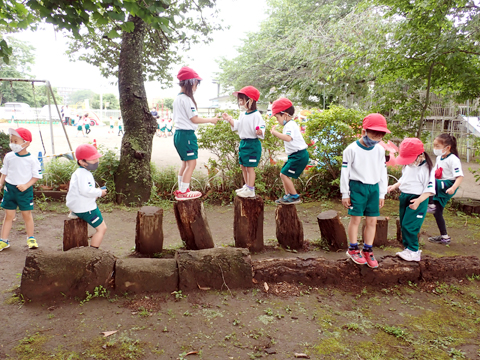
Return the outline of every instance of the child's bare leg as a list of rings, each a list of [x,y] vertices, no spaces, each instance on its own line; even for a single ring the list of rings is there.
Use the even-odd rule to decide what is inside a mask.
[[[366,217],[366,224],[364,234],[364,243],[368,245],[373,245],[376,229],[377,217]]]
[[[255,172],[255,168],[253,167],[247,167],[246,170],[247,175],[246,184],[251,187],[254,187],[256,175]]]
[[[349,242],[352,244],[357,244],[358,230],[361,220],[361,216],[351,216],[351,218],[348,226],[348,230]]]
[[[1,237],[3,240],[7,240],[13,223],[13,219],[15,218],[16,210],[5,210],[5,215],[3,224],[2,229]]]
[[[92,237],[90,246],[98,248],[100,245],[106,232],[107,228],[107,227],[104,220],[99,226],[95,228],[96,232]]]
[[[191,178],[193,173],[196,166],[196,159],[192,160],[185,161],[186,167],[183,173],[183,180],[182,178],[183,183],[190,183]]]
[[[185,161],[182,161],[182,164],[180,169],[178,173],[178,176],[182,176],[183,178],[184,171],[185,173],[186,165],[187,165]]]
[[[26,233],[27,231],[27,237],[31,237],[34,236],[34,223],[32,213],[31,211],[22,211],[21,213],[25,223]]]
[[[244,180],[244,184],[247,184],[248,186],[248,179],[247,168],[242,165],[240,165],[241,167],[243,179]]]
[[[296,195],[297,193],[294,186],[293,181],[287,176],[281,173],[280,175],[284,186],[285,192],[287,194]]]

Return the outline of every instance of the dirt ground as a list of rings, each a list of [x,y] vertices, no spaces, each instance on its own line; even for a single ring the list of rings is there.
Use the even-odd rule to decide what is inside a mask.
[[[269,284],[285,291],[285,296],[274,296],[265,292],[261,283],[257,289],[247,291],[158,294],[110,296],[102,289],[92,296],[47,303],[28,303],[15,296],[28,249],[23,221],[20,216],[12,228],[10,248],[0,253],[1,322],[0,345],[0,359],[195,359],[252,359],[266,357],[272,359],[294,359],[296,354],[306,354],[312,359],[473,359],[480,355],[480,291],[475,278],[454,284],[411,284],[382,290],[365,288],[357,291],[339,288],[313,288],[298,284]],[[334,259],[345,258],[344,252],[332,253],[322,249],[316,217],[321,211],[332,209],[340,210],[345,224],[349,220],[339,201],[328,201],[321,203],[308,203],[297,206],[304,228],[305,237],[311,244],[308,252],[289,252],[276,247],[273,203],[265,207],[264,237],[269,250],[252,256],[256,258],[268,257],[319,256]],[[434,256],[455,255],[477,255],[477,242],[480,238],[480,218],[465,215],[449,209],[446,213],[447,226],[453,241],[448,247],[428,243],[426,236],[438,234],[433,216],[428,216],[423,228],[421,242],[423,253]],[[136,209],[102,204],[101,209],[108,227],[102,248],[120,257],[133,256]],[[38,201],[34,213],[37,238],[41,247],[61,251],[63,225],[67,212],[65,204]],[[216,247],[233,245],[233,206],[213,206],[206,204],[206,212]],[[182,246],[171,204],[163,203],[164,211],[164,249],[175,249]],[[390,216],[389,235],[393,245],[396,232],[394,218],[398,213],[398,202],[388,199],[381,215]],[[394,254],[401,247],[386,247],[375,251],[377,257]],[[100,333],[106,331],[118,331],[105,339]],[[191,350],[199,353],[187,355]]]

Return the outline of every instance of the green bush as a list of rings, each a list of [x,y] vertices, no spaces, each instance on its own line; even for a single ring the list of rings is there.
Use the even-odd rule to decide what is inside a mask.
[[[9,151],[11,151],[9,146],[10,140],[10,136],[6,133],[2,131],[0,133],[0,161],[4,162],[3,161],[4,157]]]

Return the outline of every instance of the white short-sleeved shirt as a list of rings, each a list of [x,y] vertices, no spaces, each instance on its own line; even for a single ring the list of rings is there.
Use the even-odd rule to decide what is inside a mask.
[[[42,179],[42,174],[41,167],[38,159],[29,153],[25,155],[19,155],[13,151],[6,154],[4,160],[0,173],[6,175],[5,181],[12,185],[22,185],[28,183],[33,178]]]
[[[287,155],[294,153],[301,150],[307,149],[308,146],[304,140],[303,136],[300,131],[298,124],[294,120],[290,120],[285,125],[283,129],[283,134],[290,136],[292,139],[290,142],[284,141],[285,149]]]
[[[441,180],[454,180],[460,176],[464,176],[462,168],[460,159],[454,154],[451,153],[444,158],[443,159],[441,155],[436,158],[435,170],[442,168],[442,175]]]
[[[247,113],[241,113],[239,119],[234,121],[234,126],[232,126],[232,131],[237,131],[240,138],[243,139],[253,139],[257,138],[264,139],[265,131],[265,122],[258,110],[253,111],[255,112]],[[256,129],[257,125],[262,131],[262,135],[256,135]]]
[[[72,174],[68,192],[66,198],[66,206],[75,213],[82,213],[94,210],[97,206],[96,202],[96,198],[101,197],[102,193],[101,189],[95,187],[95,181],[91,172],[84,168],[80,167]]]
[[[192,99],[183,93],[180,93],[174,101],[173,106],[173,120],[175,124],[175,129],[186,130],[196,130],[198,127],[198,125],[192,122],[190,119],[198,115],[196,107]]]
[[[427,163],[423,162],[420,166],[416,167],[404,166],[402,172],[402,176],[398,181],[400,184],[399,188],[402,193],[409,194],[420,195],[424,193],[428,193],[435,194],[435,173],[434,168],[429,173]]]

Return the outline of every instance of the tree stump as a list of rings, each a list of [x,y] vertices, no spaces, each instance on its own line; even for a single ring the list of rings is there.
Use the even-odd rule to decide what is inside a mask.
[[[304,238],[302,221],[299,219],[295,205],[278,205],[275,212],[276,226],[276,236],[279,243],[282,247],[292,249],[302,249]]]
[[[254,198],[244,198],[237,196],[234,200],[234,231],[235,247],[247,248],[251,251],[257,252],[263,250],[264,246],[263,231],[264,209],[264,201],[259,195]]]
[[[79,247],[89,247],[88,238],[88,224],[83,220],[79,218],[74,219],[69,219],[64,221],[63,247],[63,251],[66,251],[72,248]]]
[[[192,199],[194,200],[179,201],[174,204],[174,210],[177,223],[181,238],[187,250],[198,250],[202,249],[213,248],[214,244],[205,213],[203,203],[203,201],[199,199]]]
[[[348,249],[348,242],[346,233],[345,228],[340,219],[337,212],[338,211],[330,210],[320,213],[317,217],[317,219],[321,234],[322,239],[326,241],[331,250],[334,251],[341,249]]]
[[[378,218],[377,216],[376,230],[373,245],[377,247],[384,246],[388,246],[388,218],[387,218],[383,216],[379,216]],[[362,237],[365,243],[365,241],[364,234],[366,225],[364,221],[362,228]]]
[[[163,209],[152,206],[144,206],[138,211],[136,221],[135,250],[141,254],[152,255],[156,253],[161,253],[163,249],[163,227],[162,223],[163,219]]]

